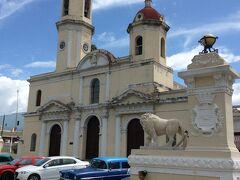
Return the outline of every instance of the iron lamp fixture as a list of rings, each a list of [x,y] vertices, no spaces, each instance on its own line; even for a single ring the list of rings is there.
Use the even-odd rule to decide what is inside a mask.
[[[213,47],[213,46],[218,38],[218,37],[211,34],[207,34],[205,35],[198,41],[204,48],[205,49],[201,52],[203,53],[214,52],[218,53],[218,50],[214,48]]]

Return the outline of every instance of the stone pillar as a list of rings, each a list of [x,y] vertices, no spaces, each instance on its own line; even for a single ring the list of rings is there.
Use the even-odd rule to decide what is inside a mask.
[[[116,115],[115,120],[115,156],[120,156],[121,150],[120,152],[121,148],[121,120],[120,115]]]
[[[106,156],[107,154],[107,138],[108,122],[108,117],[107,110],[106,110],[101,117],[102,119],[102,123],[100,133],[101,131],[101,147],[100,145],[101,150],[100,152],[101,156]]]
[[[127,154],[127,129],[123,128],[121,128],[121,141],[122,139],[121,144],[121,156],[126,156]]]
[[[79,95],[79,103],[80,105],[83,104],[83,77],[80,77],[80,87],[79,92],[80,90]]]
[[[234,143],[233,121],[232,106],[232,85],[235,79],[239,77],[239,75],[231,69],[231,68],[217,53],[213,52],[214,53],[201,54],[194,57],[191,64],[188,67],[187,71],[179,73],[179,76],[184,79],[187,86],[188,105],[192,114],[189,124],[190,125],[189,130],[192,136],[189,140],[189,144],[188,149],[199,151],[200,149],[206,151],[238,152]]]
[[[46,127],[47,123],[43,121],[42,124],[40,138],[40,144],[39,151],[39,155],[46,155],[45,152],[45,147],[46,141],[45,143],[46,135]]]
[[[106,76],[106,90],[105,101],[109,101],[110,89],[110,73],[107,73]]]
[[[63,133],[61,143],[61,153],[59,153],[63,156],[67,155],[68,138],[68,120],[64,120],[63,131]]]
[[[73,148],[73,153],[72,153],[74,157],[79,157],[78,153],[79,149],[80,132],[80,128],[81,114],[79,112],[75,112],[75,122],[74,133]]]

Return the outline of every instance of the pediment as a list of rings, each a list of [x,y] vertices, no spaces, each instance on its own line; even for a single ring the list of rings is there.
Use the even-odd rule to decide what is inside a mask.
[[[38,112],[42,113],[47,112],[63,112],[70,111],[70,107],[69,106],[62,103],[58,101],[52,100],[50,101],[46,104],[40,108],[39,107]]]
[[[152,96],[148,94],[142,93],[142,92],[130,89],[126,91],[119,96],[118,96],[114,98],[113,99],[111,103],[114,104],[129,104],[144,103],[152,101]]]
[[[82,59],[78,65],[77,69],[79,70],[83,70],[95,67],[99,67],[103,66],[108,65],[116,61],[116,58],[109,52],[108,51],[99,49],[99,50],[92,51],[92,52],[87,55]]]

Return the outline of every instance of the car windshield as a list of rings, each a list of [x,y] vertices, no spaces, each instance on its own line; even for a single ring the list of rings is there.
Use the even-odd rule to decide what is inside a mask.
[[[15,159],[9,163],[9,164],[13,165],[20,161],[20,159],[18,158],[16,159]]]
[[[91,161],[91,165],[89,165],[93,168],[103,169],[107,169],[107,166],[105,162],[101,160],[94,159]]]
[[[46,158],[36,161],[35,166],[40,166],[44,164],[45,163],[51,159],[49,158]]]

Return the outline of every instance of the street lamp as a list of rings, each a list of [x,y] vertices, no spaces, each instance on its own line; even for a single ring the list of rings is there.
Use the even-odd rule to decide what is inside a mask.
[[[214,52],[218,53],[218,50],[213,48],[213,46],[218,38],[218,37],[211,34],[207,34],[203,36],[198,42],[203,46],[204,46],[204,51],[203,49],[202,53]]]

